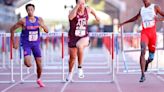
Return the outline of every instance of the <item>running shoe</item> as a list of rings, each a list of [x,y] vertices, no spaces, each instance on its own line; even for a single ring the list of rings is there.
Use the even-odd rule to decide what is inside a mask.
[[[45,86],[41,79],[39,79],[38,78],[37,83],[40,87],[45,87]]]
[[[72,73],[69,73],[66,79],[66,81],[72,81],[72,77],[73,77]]]
[[[80,78],[84,78],[84,73],[82,68],[78,68],[78,77]]]
[[[145,76],[141,76],[139,83],[140,82],[144,82],[146,80]]]

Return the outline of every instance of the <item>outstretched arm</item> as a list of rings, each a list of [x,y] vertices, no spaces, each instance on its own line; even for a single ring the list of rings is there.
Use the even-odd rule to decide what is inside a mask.
[[[94,9],[89,7],[89,9],[90,13],[94,16],[97,22],[100,22],[100,18],[96,15],[96,13]]]
[[[156,21],[164,21],[164,18],[156,18]]]
[[[161,14],[159,15],[163,16],[163,18],[156,18],[157,21],[164,21],[164,15],[164,11],[161,10],[160,6],[156,5],[155,8],[156,14]]]
[[[157,15],[158,14],[159,14],[164,17],[164,11],[161,10],[160,6],[156,5],[155,7]]]
[[[22,29],[25,22],[25,19],[20,19],[17,23],[10,28],[11,37],[11,41],[13,45],[13,46],[16,50],[18,48],[18,44],[17,41],[15,45],[14,43],[14,33],[16,29],[21,27]]]
[[[44,31],[44,32],[48,33],[48,29],[46,25],[45,25],[43,20],[40,16],[39,18],[39,23],[41,28],[42,27]]]
[[[126,21],[120,24],[119,23],[119,27],[123,25],[137,20],[138,18],[139,20],[140,15],[140,11],[137,15]]]

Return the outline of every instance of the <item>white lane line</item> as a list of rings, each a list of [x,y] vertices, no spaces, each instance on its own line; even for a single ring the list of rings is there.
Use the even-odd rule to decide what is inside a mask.
[[[123,92],[118,81],[116,77],[115,78],[115,82],[118,92]]]
[[[151,73],[156,76],[157,80],[158,78],[159,80],[164,82],[164,78],[154,73]]]
[[[17,82],[8,87],[1,91],[2,92],[6,92],[17,85],[21,83],[22,81],[21,80]],[[32,74],[27,76],[23,79],[26,80],[27,79],[33,75],[35,74]]]
[[[69,81],[65,83],[60,92],[64,92],[64,91],[70,82],[71,81]]]

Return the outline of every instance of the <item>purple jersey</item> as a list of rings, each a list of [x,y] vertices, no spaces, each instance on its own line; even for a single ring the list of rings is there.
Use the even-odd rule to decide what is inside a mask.
[[[21,36],[21,41],[23,48],[24,52],[24,56],[32,55],[31,54],[31,50],[33,54],[34,56],[35,57],[41,57],[40,41],[40,35],[39,26],[38,19],[40,18],[36,17],[35,16],[36,21],[34,22],[30,22],[28,17],[28,16],[24,18],[26,18],[25,27],[22,31]]]
[[[78,37],[79,38],[88,36],[88,25],[87,27],[88,23],[88,17],[87,8],[85,8],[84,13],[85,14],[81,15],[77,14],[75,18],[73,20],[69,20],[70,24],[69,37],[70,38]]]
[[[23,44],[32,43],[40,43],[40,38],[39,23],[38,22],[39,18],[35,16],[36,21],[35,22],[31,22],[29,21],[29,17],[27,16],[25,17],[26,21],[25,23],[25,27],[22,31],[21,36],[21,41]]]

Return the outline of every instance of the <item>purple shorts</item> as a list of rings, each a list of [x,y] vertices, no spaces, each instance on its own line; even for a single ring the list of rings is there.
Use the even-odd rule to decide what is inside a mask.
[[[41,53],[40,44],[36,43],[31,43],[29,44],[22,44],[23,48],[24,56],[25,56],[31,55],[31,51],[33,53],[34,57],[41,57]]]

